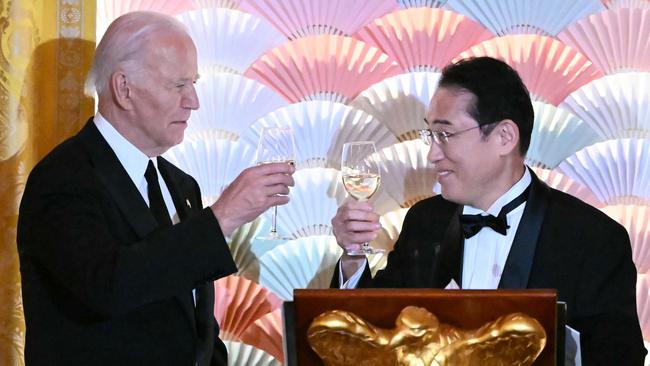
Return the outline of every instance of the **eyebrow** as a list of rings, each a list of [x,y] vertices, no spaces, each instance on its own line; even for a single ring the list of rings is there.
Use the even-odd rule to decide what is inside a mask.
[[[446,120],[437,119],[431,122],[432,125],[440,124],[443,125],[452,125],[452,123],[450,121]]]

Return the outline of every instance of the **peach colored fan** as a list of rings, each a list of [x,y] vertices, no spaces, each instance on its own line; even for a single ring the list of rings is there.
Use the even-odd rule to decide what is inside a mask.
[[[214,315],[221,328],[220,338],[228,340],[239,340],[241,336],[251,324],[263,316],[277,309],[281,306],[282,302],[278,297],[262,286],[254,282],[242,277],[231,275],[214,282],[215,292],[215,298]]]
[[[635,9],[626,8],[615,10],[610,10],[594,14],[570,26],[558,35],[559,39],[566,44],[582,52],[602,71],[609,74],[622,71],[650,71],[650,9]]]
[[[534,35],[511,35],[492,39],[481,43],[460,54],[454,61],[467,57],[490,56],[503,60],[517,70],[534,98],[557,106],[569,94],[583,85],[604,75],[585,56],[575,49],[565,45],[559,41],[549,37]]]
[[[300,0],[248,0],[241,5],[241,10],[258,15],[265,18],[290,39],[294,39],[313,35],[326,34],[348,36],[352,34],[368,22],[398,8],[395,0],[312,0],[308,1]]]
[[[284,354],[282,348],[282,311],[278,309],[256,320],[244,333],[241,338],[243,342],[262,350],[274,357],[280,362],[284,362]]]
[[[588,187],[568,177],[557,170],[550,170],[537,167],[532,167],[537,177],[551,187],[578,198],[594,207],[601,208],[606,205],[598,199]]]
[[[381,49],[387,54],[396,59],[402,68],[410,72],[417,71],[437,71],[443,68],[456,55],[467,48],[493,37],[491,33],[479,23],[458,13],[440,9],[426,8],[413,8],[398,11],[388,14],[372,22],[360,30],[354,37]]]
[[[322,35],[302,38],[277,47],[266,53],[246,71],[245,76],[252,78],[272,88],[291,102],[310,100],[325,100],[345,102],[355,97],[360,91],[377,82],[403,71],[394,60],[377,48],[355,39],[349,37]]]
[[[617,221],[626,228],[629,234],[633,252],[633,259],[639,273],[646,273],[650,268],[650,206],[630,205],[618,205],[616,206],[606,206],[601,210]]]
[[[277,309],[272,312],[265,315],[258,319],[242,334],[241,338],[244,343],[251,345],[266,352],[281,362],[284,362],[283,346],[282,319],[281,309]]]

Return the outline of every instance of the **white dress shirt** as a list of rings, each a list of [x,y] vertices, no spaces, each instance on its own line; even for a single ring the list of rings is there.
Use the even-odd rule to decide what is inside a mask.
[[[522,217],[526,203],[524,202],[506,215],[509,228],[505,236],[495,232],[492,228],[484,227],[476,235],[464,240],[463,258],[462,289],[496,289],[498,285],[520,221]],[[467,205],[463,209],[463,214],[478,214],[498,216],[501,208],[520,195],[531,183],[531,175],[526,168],[523,177],[504,194],[493,203],[487,212]]]
[[[160,174],[157,164],[157,159],[153,158],[151,159],[125,138],[98,112],[97,112],[94,118],[94,122],[99,131],[116,155],[119,161],[124,168],[143,198],[145,202],[149,205],[147,189],[147,183],[144,175],[150,159],[156,168],[159,182],[165,204],[168,210],[173,224],[179,223],[179,219],[169,190]]]
[[[472,237],[464,240],[462,284],[462,289],[497,289],[504,267],[526,204],[525,202],[506,214],[507,224],[510,226],[505,237],[487,226]],[[487,212],[470,206],[463,206],[463,214],[490,214],[497,216],[501,208],[521,194],[531,184],[531,175],[526,168],[523,177],[503,195],[494,202]],[[356,288],[365,267],[365,262],[344,284],[341,265],[339,261],[339,280],[340,288],[345,289]]]

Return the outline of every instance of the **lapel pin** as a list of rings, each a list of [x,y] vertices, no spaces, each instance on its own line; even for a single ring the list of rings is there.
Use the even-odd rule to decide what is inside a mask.
[[[191,204],[189,200],[190,199],[186,199],[186,204],[188,208],[192,208]]]

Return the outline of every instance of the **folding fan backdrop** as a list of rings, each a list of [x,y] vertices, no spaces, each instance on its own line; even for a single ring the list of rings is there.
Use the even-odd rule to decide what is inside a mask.
[[[374,199],[383,227],[375,245],[391,250],[407,210],[414,202],[433,195],[434,175],[426,161],[426,151],[414,131],[419,128],[444,64],[463,57],[489,55],[506,61],[520,73],[534,98],[535,126],[527,160],[542,180],[599,208],[629,229],[638,276],[638,310],[645,339],[650,340],[650,242],[650,0],[499,0],[103,0],[98,7],[98,40],[106,24],[125,11],[144,9],[175,15],[187,25],[197,45],[202,76],[197,88],[203,109],[192,114],[185,141],[166,156],[199,179],[206,205],[214,201],[240,170],[254,163],[254,151],[260,129],[265,126],[291,126],[296,132],[298,163],[291,203],[279,209],[278,229],[293,239],[279,244],[254,239],[269,226],[265,215],[236,231],[228,241],[239,268],[238,274],[215,282],[218,300],[214,309],[234,365],[276,365],[282,362],[280,301],[291,299],[293,289],[326,287],[340,251],[331,234],[330,218],[345,195],[340,183],[340,146],[348,140],[374,139],[382,162],[383,186]],[[369,258],[373,272],[385,264],[384,256]]]

